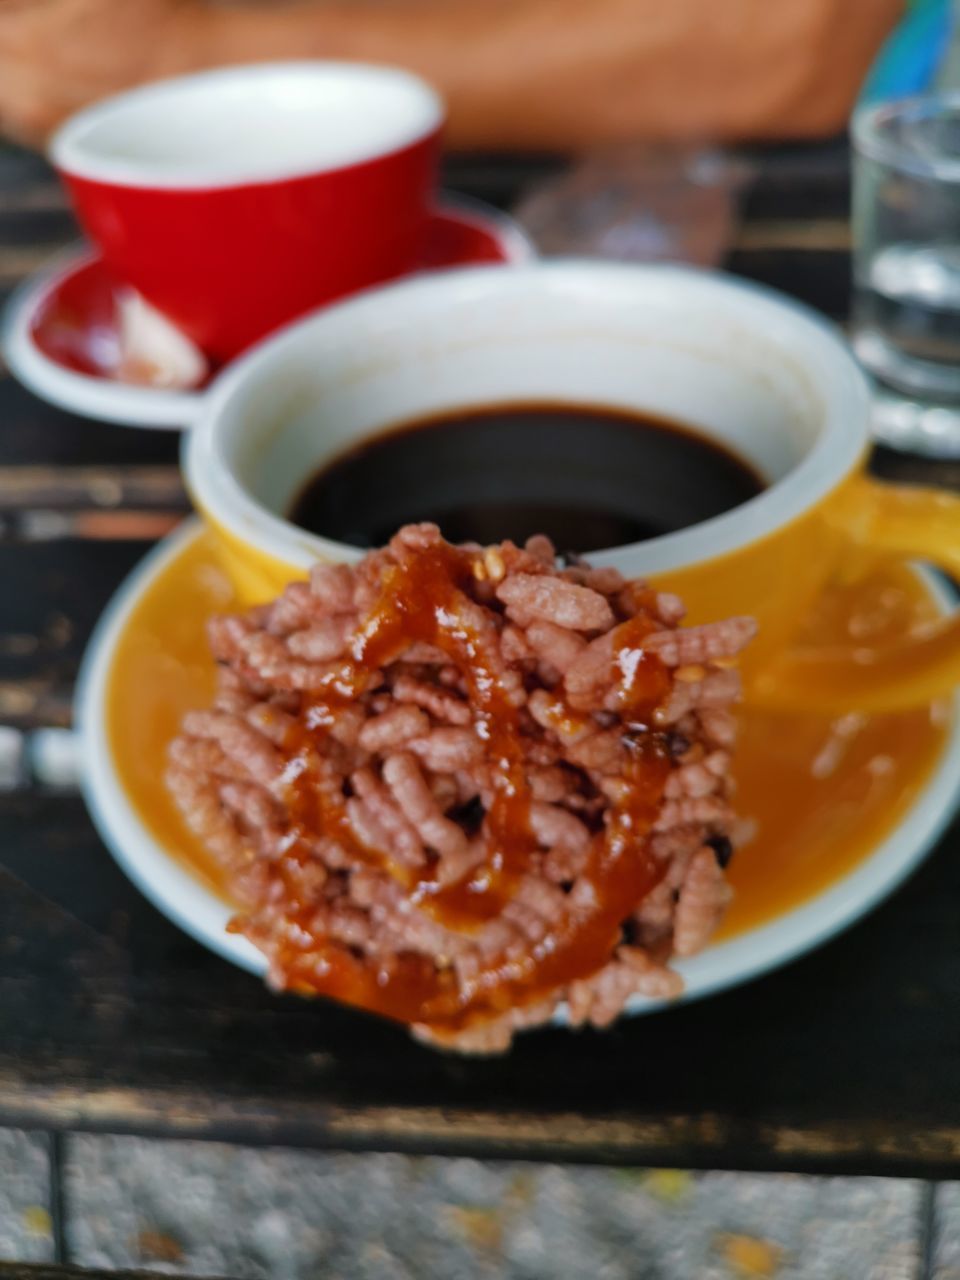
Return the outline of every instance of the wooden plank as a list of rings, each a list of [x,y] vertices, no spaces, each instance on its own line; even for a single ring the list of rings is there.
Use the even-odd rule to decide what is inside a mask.
[[[0,466],[0,512],[50,508],[65,510],[130,507],[148,510],[189,509],[189,503],[176,465],[78,466],[68,468],[52,465]]]
[[[576,1164],[806,1172],[810,1173],[955,1178],[960,1164],[960,1127],[931,1124],[918,1130],[910,1117],[861,1122],[830,1122],[813,1125],[755,1122],[716,1114],[638,1115],[630,1113],[586,1114],[583,1109],[472,1109],[455,1103],[429,1107],[328,1104],[312,1093],[291,1094],[281,1099],[235,1099],[226,1088],[210,1093],[143,1088],[125,1089],[87,1080],[80,1086],[12,1086],[0,1076],[0,1115],[9,1123],[75,1132],[93,1132],[349,1151],[386,1151],[493,1159],[552,1161]]]
[[[21,182],[0,188],[0,224],[5,228],[11,215],[52,213],[62,216],[66,213],[66,203],[63,190],[52,174],[47,178]]]
[[[878,477],[895,482],[937,486],[960,492],[960,459],[944,459],[907,455],[885,448],[876,448],[872,459],[871,468]]]
[[[50,243],[0,244],[0,287],[8,287],[18,284],[28,276],[47,268],[54,256],[76,238],[71,229],[67,234],[58,237]],[[10,233],[4,228],[5,237]]]
[[[74,467],[38,466],[0,467],[0,543],[27,543],[69,539],[154,541],[168,534],[191,508],[177,467],[171,465]]]
[[[105,854],[75,797],[25,795],[0,798],[6,872],[0,887],[0,1019],[0,1123],[164,1133],[254,1141],[691,1166],[909,1172],[955,1177],[960,1171],[960,971],[954,904],[960,889],[960,831],[955,826],[935,856],[896,898],[844,936],[779,973],[717,998],[621,1024],[607,1033],[548,1030],[524,1036],[506,1058],[469,1060],[439,1054],[414,1044],[403,1029],[333,1005],[271,995],[259,982],[198,947],[145,902]]]
[[[70,727],[73,717],[73,690],[72,681],[68,682],[51,677],[34,679],[0,680],[0,722],[3,726],[26,730],[41,727]]]
[[[0,463],[3,467],[30,466],[62,467],[133,464],[176,467],[181,438],[178,431],[132,429],[125,426],[99,423],[66,412],[42,401],[8,375],[0,378]]]
[[[135,541],[42,541],[27,545],[0,544],[0,579],[5,585],[0,617],[0,723],[28,727],[69,724],[74,679],[85,645],[95,622],[120,581],[144,553],[145,544]],[[4,844],[0,823],[0,863]]]
[[[0,140],[0,186],[11,191],[23,186],[28,186],[36,182],[49,182],[52,178],[52,171],[45,159],[39,152],[18,146],[5,140]]]
[[[17,281],[22,275],[22,267],[16,267],[16,256],[34,251],[42,267],[46,267],[57,253],[80,241],[80,233],[72,214],[64,205],[62,199],[56,203],[51,199],[45,208],[39,192],[28,192],[24,207],[0,206],[0,267],[4,276]],[[8,253],[12,255],[9,270],[6,258]],[[0,200],[3,193],[0,188]]]
[[[851,246],[851,231],[848,219],[825,219],[812,220],[776,220],[747,222],[738,229],[734,238],[733,251],[741,254],[789,250],[795,252],[849,251]]]
[[[734,249],[726,265],[728,270],[778,290],[838,320],[847,316],[850,301],[851,285],[849,255],[841,250],[820,249],[799,253],[781,249],[747,250]]]
[[[225,1090],[210,1094],[144,1089],[112,1089],[98,1082],[72,1088],[18,1090],[12,1105],[0,1078],[0,1113],[18,1124],[38,1124],[66,1131],[122,1133],[263,1145],[356,1151],[387,1151],[494,1159],[551,1161],[595,1165],[673,1167],[895,1176],[954,1177],[960,1164],[960,1128],[931,1125],[919,1132],[908,1118],[862,1124],[838,1122],[806,1127],[792,1123],[751,1123],[716,1115],[637,1116],[629,1114],[588,1115],[581,1110],[473,1110],[453,1104],[433,1107],[327,1106],[310,1093],[270,1101],[268,1110],[255,1102],[233,1100]]]
[[[102,510],[65,512],[60,509],[33,509],[5,518],[0,517],[0,542],[18,544],[34,542],[58,541],[68,538],[81,538],[91,540],[134,540],[150,543],[170,533],[183,518],[183,511]]]
[[[567,161],[562,157],[546,155],[515,156],[462,154],[445,156],[441,173],[441,186],[444,191],[453,193],[464,192],[503,209],[510,208],[522,194],[559,174],[567,167]]]
[[[741,199],[742,218],[747,224],[787,218],[811,222],[827,219],[846,219],[849,215],[849,153],[845,139],[839,139],[832,143],[785,147],[747,149],[746,160],[752,172]]]

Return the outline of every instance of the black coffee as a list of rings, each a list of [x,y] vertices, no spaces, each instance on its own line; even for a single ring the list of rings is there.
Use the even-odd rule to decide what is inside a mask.
[[[327,464],[306,484],[293,503],[289,518],[309,531],[360,547],[380,546],[404,523],[427,520],[438,524],[447,540],[488,543],[510,538],[520,544],[533,533],[546,533],[558,548],[585,552],[633,542],[691,526],[746,502],[765,487],[750,463],[689,427],[660,419],[601,408],[544,404],[477,407],[396,426],[368,439]]]

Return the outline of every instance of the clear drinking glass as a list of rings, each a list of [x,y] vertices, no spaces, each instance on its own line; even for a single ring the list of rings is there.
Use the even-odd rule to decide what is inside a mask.
[[[854,153],[853,180],[854,294],[852,337],[857,356],[878,383],[875,433],[885,443],[943,456],[960,456],[960,92],[948,92],[859,107],[852,121]]]

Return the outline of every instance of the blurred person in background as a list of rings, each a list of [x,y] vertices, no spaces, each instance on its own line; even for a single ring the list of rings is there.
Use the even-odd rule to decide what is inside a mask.
[[[293,58],[340,58],[399,64],[419,73],[441,89],[449,104],[448,145],[457,148],[570,150],[625,139],[781,139],[829,134],[841,129],[878,47],[905,7],[904,0],[281,0],[229,5],[202,0],[0,0],[0,132],[35,145],[66,115],[99,98],[140,82],[222,64]]]

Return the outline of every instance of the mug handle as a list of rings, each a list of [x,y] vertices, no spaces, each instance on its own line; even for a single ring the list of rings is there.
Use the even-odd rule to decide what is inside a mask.
[[[952,692],[960,685],[960,611],[929,632],[881,648],[864,650],[853,646],[788,649],[757,673],[748,685],[747,696],[752,705],[773,709],[806,709],[817,712],[889,712],[915,708]],[[839,521],[852,546],[854,563],[876,564],[878,559],[924,560],[960,579],[960,497],[939,489],[882,483],[863,475],[852,484]]]

